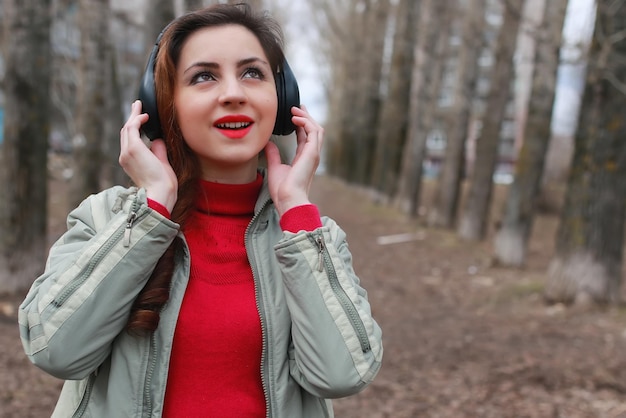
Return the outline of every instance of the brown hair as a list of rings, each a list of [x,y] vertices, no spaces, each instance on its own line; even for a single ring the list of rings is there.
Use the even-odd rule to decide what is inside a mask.
[[[181,51],[187,38],[193,33],[201,28],[228,25],[240,25],[251,31],[258,39],[274,71],[279,71],[284,60],[282,40],[282,33],[278,24],[267,15],[254,13],[248,4],[241,3],[235,5],[219,4],[186,14],[173,21],[164,31],[159,46],[154,73],[158,111],[169,161],[178,179],[178,198],[172,212],[172,220],[178,223],[183,228],[194,207],[200,175],[200,166],[197,158],[184,140],[177,119],[173,100],[176,80],[176,71]],[[169,290],[177,254],[183,247],[182,240],[176,238],[158,261],[152,274],[134,302],[127,325],[127,330],[133,332],[152,332],[157,328],[161,310],[169,298]]]

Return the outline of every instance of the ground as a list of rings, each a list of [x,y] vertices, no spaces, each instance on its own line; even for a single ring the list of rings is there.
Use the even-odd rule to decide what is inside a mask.
[[[531,242],[528,267],[521,269],[498,268],[491,264],[490,240],[478,244],[460,241],[453,232],[426,228],[417,220],[409,220],[390,209],[374,204],[368,194],[329,177],[318,177],[312,193],[322,212],[336,219],[347,232],[356,270],[368,292],[375,317],[383,329],[384,359],[380,373],[372,384],[359,395],[334,401],[337,418],[402,418],[406,417],[469,418],[535,418],[626,418],[626,309],[622,307],[573,307],[545,304],[541,296],[557,223],[556,215],[542,214],[537,220]],[[22,298],[18,296],[0,298],[0,417],[48,417],[59,393],[60,382],[33,367],[23,355],[16,326],[16,308]],[[398,234],[410,234],[406,242],[390,243],[389,237]],[[54,218],[50,228],[55,232],[62,221]]]

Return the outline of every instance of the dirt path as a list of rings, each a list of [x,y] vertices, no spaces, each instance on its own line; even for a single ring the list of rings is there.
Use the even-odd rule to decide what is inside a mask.
[[[369,293],[375,316],[383,328],[385,351],[383,368],[374,383],[360,395],[335,401],[337,418],[469,417],[626,418],[626,308],[580,310],[542,304],[541,292],[556,225],[555,217],[541,217],[537,222],[531,245],[529,267],[523,271],[491,267],[489,243],[471,244],[460,242],[452,232],[420,228],[419,222],[410,222],[391,210],[373,205],[365,194],[332,179],[321,177],[315,183],[313,197],[323,213],[335,218],[347,232],[357,271]],[[0,298],[0,417],[49,417],[61,383],[30,366],[22,353],[15,324],[15,299]],[[380,238],[405,233],[413,234],[408,242],[380,245]]]

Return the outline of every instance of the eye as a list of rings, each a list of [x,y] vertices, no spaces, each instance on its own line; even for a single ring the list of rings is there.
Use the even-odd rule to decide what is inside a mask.
[[[249,67],[244,70],[243,74],[243,78],[250,78],[262,80],[266,78],[264,74],[259,68],[255,67]]]
[[[191,78],[191,84],[195,84],[203,82],[212,81],[216,80],[213,74],[207,71],[201,71],[197,73]]]

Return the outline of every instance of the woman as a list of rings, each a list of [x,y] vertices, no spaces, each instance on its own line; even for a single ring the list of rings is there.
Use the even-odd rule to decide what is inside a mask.
[[[343,231],[330,219],[322,218],[307,196],[319,160],[323,131],[304,108],[290,108],[298,142],[293,165],[281,164],[277,147],[269,141],[277,116],[278,100],[275,79],[284,59],[277,28],[269,17],[253,14],[246,5],[217,5],[177,18],[164,32],[158,46],[154,77],[163,138],[146,147],[140,137],[140,127],[149,120],[137,100],[121,133],[120,163],[137,187],[115,187],[88,198],[68,216],[68,231],[52,246],[44,274],[36,280],[19,311],[20,330],[26,353],[37,366],[66,381],[53,416],[116,417],[333,417],[330,399],[354,394],[369,384],[377,373],[382,359],[381,330],[372,318],[367,297],[354,272]],[[259,170],[258,155],[265,150],[268,170]]]

